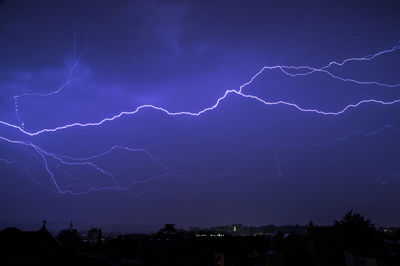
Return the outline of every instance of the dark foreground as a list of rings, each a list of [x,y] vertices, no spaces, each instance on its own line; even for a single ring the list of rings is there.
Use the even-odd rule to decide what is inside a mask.
[[[16,228],[7,228],[0,232],[0,265],[186,265],[264,265],[275,266],[305,265],[316,266],[322,265],[373,266],[400,265],[400,231],[389,229],[377,230],[370,221],[355,213],[349,212],[341,221],[335,221],[334,225],[325,227],[314,226],[311,222],[306,226],[249,228],[238,225],[223,227],[218,227],[207,230],[194,229],[188,230],[176,230],[173,224],[168,224],[156,234],[148,235],[129,234],[104,237],[100,229],[92,229],[85,233],[79,232],[72,227],[63,230],[55,236],[48,232],[44,224],[38,231],[22,231]]]

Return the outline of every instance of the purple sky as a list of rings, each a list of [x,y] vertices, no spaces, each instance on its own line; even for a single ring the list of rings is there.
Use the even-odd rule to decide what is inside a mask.
[[[399,3],[389,1],[284,1],[0,1],[0,169],[0,221],[39,221],[43,219],[103,224],[115,223],[196,225],[201,226],[237,223],[253,225],[268,224],[304,224],[311,219],[318,224],[329,224],[350,209],[360,212],[379,225],[400,225],[400,178],[399,104],[364,103],[337,116],[301,111],[286,104],[268,105],[242,95],[252,95],[268,102],[282,101],[320,112],[337,112],[349,105],[372,99],[388,103],[400,99],[400,53],[398,49],[400,33]],[[321,70],[305,75],[307,69],[266,69],[240,93],[230,92],[216,108],[200,115],[170,115],[150,107],[95,126],[64,128],[31,136],[27,134],[77,123],[94,123],[144,105],[160,107],[172,113],[185,111],[195,113],[214,105],[227,90],[239,90],[241,85],[249,81],[262,66],[310,66]],[[346,62],[343,66],[331,65],[328,73],[321,71],[329,62],[362,57],[367,60]],[[354,81],[345,81],[333,78],[329,74]],[[372,59],[369,55],[387,51]],[[377,83],[357,84],[364,81]]]

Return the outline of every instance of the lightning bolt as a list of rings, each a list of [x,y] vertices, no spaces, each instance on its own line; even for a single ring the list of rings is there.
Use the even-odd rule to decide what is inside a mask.
[[[352,137],[357,135],[367,137],[377,135],[382,133],[387,130],[400,131],[400,127],[398,127],[391,125],[385,125],[376,130],[370,131],[356,130],[349,132],[343,136],[334,138],[328,142],[317,142],[309,141],[293,144],[285,144],[274,147],[274,153],[276,156],[277,168],[278,176],[282,176],[280,153],[281,151],[305,146],[325,147],[330,147],[334,145],[339,142],[343,142],[348,140]],[[383,178],[389,174],[382,174]]]
[[[200,111],[196,112],[181,111],[179,112],[171,112],[164,108],[152,105],[142,105],[131,111],[124,111],[114,116],[103,119],[97,122],[81,123],[77,122],[53,128],[47,128],[33,132],[26,131],[20,126],[9,123],[4,121],[0,121],[0,124],[19,130],[22,133],[29,136],[36,136],[45,133],[49,133],[76,127],[82,127],[99,126],[107,122],[112,121],[127,115],[133,115],[144,109],[154,109],[163,112],[168,115],[173,116],[187,115],[188,116],[199,116],[218,107],[221,101],[225,99],[230,94],[235,94],[246,98],[251,99],[268,106],[283,105],[291,107],[299,111],[313,113],[321,115],[328,115],[335,116],[340,115],[351,109],[356,108],[364,104],[373,103],[383,105],[391,105],[399,103],[400,99],[397,99],[389,101],[385,101],[373,99],[368,99],[362,100],[354,104],[350,104],[339,110],[335,111],[325,111],[313,108],[305,108],[293,103],[285,101],[267,101],[262,99],[257,96],[243,93],[236,90],[227,90],[223,96],[219,98],[215,104]]]
[[[351,137],[356,135],[360,135],[366,137],[375,135],[380,134],[385,130],[392,129],[390,130],[400,131],[400,128],[392,125],[385,125],[383,126],[377,130],[369,132],[364,131],[360,130],[355,130],[348,133],[343,136],[334,138],[329,142],[323,143],[313,142],[311,141],[305,142],[289,145],[282,145],[275,147],[275,150],[279,151],[280,150],[294,148],[302,146],[308,146],[329,147],[339,142],[348,140]]]
[[[6,159],[0,158],[0,162],[2,162],[6,164],[13,164],[17,162],[15,161],[11,161]]]
[[[41,160],[45,170],[47,172],[51,182],[54,186],[57,192],[63,194],[67,193],[76,195],[83,194],[93,191],[117,190],[124,191],[132,189],[135,185],[148,183],[148,182],[171,176],[183,178],[187,179],[192,182],[200,182],[200,179],[193,174],[186,171],[173,169],[168,167],[155,156],[151,154],[148,150],[139,148],[133,148],[121,146],[114,146],[104,152],[88,157],[83,157],[81,158],[58,154],[49,152],[30,142],[13,140],[0,136],[0,140],[9,143],[29,147],[34,150]],[[144,180],[131,182],[129,185],[125,186],[120,185],[114,175],[100,167],[96,164],[90,161],[91,160],[102,157],[111,153],[117,150],[124,150],[132,152],[138,152],[143,153],[160,167],[166,171],[166,173],[148,178]],[[85,166],[90,167],[102,174],[111,178],[113,185],[100,187],[90,187],[84,191],[73,191],[66,188],[72,187],[74,186],[67,186],[62,188],[57,181],[53,170],[49,166],[48,158],[52,158],[63,165],[74,166]],[[43,187],[46,187],[28,173],[27,174],[30,178]],[[7,163],[13,163],[13,162],[2,159],[0,161],[3,161]]]
[[[307,108],[291,102],[285,101],[268,101],[254,95],[243,93],[243,89],[251,84],[259,76],[266,70],[271,70],[278,69],[290,77],[309,75],[318,72],[327,74],[333,78],[338,79],[344,82],[352,82],[359,85],[374,85],[391,88],[399,87],[400,83],[392,84],[388,84],[375,81],[361,81],[353,79],[339,77],[326,70],[334,65],[338,66],[342,66],[349,62],[356,61],[367,61],[372,60],[381,55],[388,54],[400,49],[400,45],[396,45],[390,49],[383,50],[371,55],[360,57],[355,57],[346,59],[340,62],[334,61],[320,68],[314,68],[307,66],[286,66],[282,65],[274,66],[263,66],[257,73],[253,75],[249,81],[241,85],[238,90],[232,89],[227,91],[218,99],[214,105],[205,108],[197,112],[191,112],[185,111],[173,112],[161,107],[149,104],[141,105],[131,111],[123,111],[118,114],[111,117],[107,117],[97,122],[82,123],[78,122],[52,128],[47,128],[32,132],[26,130],[20,126],[0,120],[0,124],[19,130],[20,132],[29,136],[36,136],[45,133],[55,132],[66,129],[76,127],[82,127],[99,126],[107,122],[112,121],[127,115],[134,115],[144,109],[151,109],[159,111],[171,116],[179,116],[183,115],[190,116],[199,116],[218,107],[222,101],[232,94],[256,101],[267,106],[284,105],[295,109],[302,112],[307,112],[322,115],[328,115],[335,116],[340,115],[351,109],[356,108],[362,105],[371,103],[383,105],[391,105],[399,103],[400,99],[395,99],[390,101],[386,101],[374,99],[365,99],[346,106],[341,109],[334,111],[326,111],[313,108]],[[294,74],[287,71],[290,70],[307,70],[306,72]]]
[[[90,72],[90,70],[87,70],[85,74],[81,77],[77,78],[73,78],[73,76],[75,69],[79,66],[81,59],[85,52],[87,48],[88,43],[86,40],[86,45],[78,56],[77,58],[76,53],[76,49],[77,51],[76,42],[76,33],[74,32],[73,44],[74,62],[71,67],[68,75],[66,81],[61,84],[57,89],[44,93],[35,92],[33,93],[24,93],[17,95],[13,95],[14,101],[14,107],[16,116],[19,123],[22,129],[24,128],[25,123],[21,120],[19,110],[19,100],[24,97],[33,96],[46,97],[58,94],[68,86],[74,82],[76,82],[80,81],[86,77]]]
[[[376,178],[377,180],[377,181],[384,185],[385,184],[389,181],[395,179],[399,178],[400,176],[400,174],[386,173],[380,175]]]
[[[153,156],[147,151],[143,149],[138,149],[120,146],[117,145],[102,153],[84,158],[78,158],[47,152],[31,142],[13,140],[0,136],[0,140],[10,143],[29,147],[34,150],[41,160],[48,175],[57,192],[62,193],[80,194],[92,191],[100,191],[117,189],[120,190],[129,190],[136,184],[143,182],[147,182],[173,175],[195,176],[183,171],[170,169],[166,166],[157,158]],[[341,67],[350,62],[360,62],[373,60],[379,56],[390,54],[399,50],[400,45],[397,44],[391,48],[379,51],[375,53],[361,57],[354,57],[345,59],[341,61],[332,61],[325,65],[318,68],[307,66],[294,66],[286,65],[264,66],[247,81],[236,89],[226,90],[224,94],[217,99],[215,103],[196,112],[182,111],[171,111],[163,107],[149,104],[141,105],[130,111],[123,111],[113,116],[108,117],[96,122],[86,122],[88,123],[77,122],[52,128],[46,128],[35,131],[29,131],[24,128],[24,124],[20,119],[18,105],[18,100],[23,97],[30,96],[35,96],[48,97],[59,93],[67,86],[71,83],[81,79],[72,79],[73,73],[78,65],[83,52],[78,57],[70,70],[67,80],[56,90],[45,93],[26,93],[14,96],[15,111],[20,125],[15,124],[0,120],[1,125],[15,129],[25,135],[32,137],[47,133],[52,133],[70,128],[81,127],[91,127],[100,126],[107,122],[113,121],[124,116],[134,115],[145,109],[151,109],[162,112],[170,116],[191,116],[196,117],[208,112],[216,109],[228,96],[235,95],[268,106],[272,106],[283,105],[294,109],[298,111],[327,116],[336,116],[341,115],[350,110],[365,104],[376,104],[388,106],[399,103],[400,99],[395,99],[387,101],[372,98],[361,100],[343,107],[336,110],[323,110],[301,106],[295,103],[287,101],[269,101],[254,95],[243,92],[245,88],[249,86],[262,74],[266,71],[278,70],[290,77],[299,77],[319,73],[327,75],[333,79],[353,83],[357,85],[373,85],[386,88],[393,88],[400,87],[400,83],[395,83],[391,84],[372,80],[359,80],[336,75],[329,70],[332,66]],[[101,157],[114,151],[115,150],[125,150],[133,152],[141,152],[145,154],[167,172],[165,174],[149,178],[144,181],[136,181],[125,187],[121,186],[113,175],[92,162],[90,160]],[[48,158],[51,158],[64,165],[91,167],[102,174],[110,177],[112,181],[113,185],[99,188],[91,187],[84,191],[78,192],[70,190],[60,187],[48,163]],[[390,126],[387,126],[375,132],[366,133],[362,131],[354,131],[341,138],[336,138],[332,142],[325,144],[318,144],[310,142],[296,145],[311,145],[328,146],[338,141],[342,141],[356,134],[362,134],[367,136],[377,134],[387,128],[393,128]],[[294,147],[289,145],[284,145],[276,149],[278,150]],[[76,50],[74,46],[74,55]]]

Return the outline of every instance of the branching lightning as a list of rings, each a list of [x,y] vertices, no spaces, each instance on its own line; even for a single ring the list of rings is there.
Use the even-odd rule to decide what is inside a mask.
[[[172,169],[168,167],[146,149],[125,147],[123,146],[115,146],[104,152],[88,157],[82,157],[82,158],[63,155],[49,152],[30,142],[26,141],[20,141],[12,140],[0,136],[0,140],[5,142],[29,147],[34,150],[41,159],[43,165],[53,185],[58,193],[83,194],[92,191],[119,190],[131,190],[135,185],[148,183],[152,181],[171,176],[187,179],[192,182],[199,182],[199,179],[195,175],[185,171]],[[114,175],[95,164],[91,160],[102,157],[118,149],[133,152],[139,152],[144,154],[166,172],[160,175],[150,177],[143,180],[132,182],[126,186],[122,186],[115,177]],[[70,186],[61,187],[55,177],[54,171],[50,168],[48,159],[51,158],[57,161],[63,165],[74,166],[83,166],[90,167],[95,170],[111,179],[112,185],[100,187],[90,187],[83,191],[73,191],[68,189]],[[46,187],[28,173],[26,174],[37,183],[40,183],[42,187]],[[14,163],[14,161],[9,161],[1,158],[0,160],[8,164]]]
[[[107,122],[112,121],[127,115],[134,115],[144,109],[153,109],[164,113],[171,116],[179,116],[183,115],[190,116],[199,116],[218,107],[222,101],[232,94],[247,98],[268,106],[283,105],[290,107],[302,112],[308,112],[323,115],[329,115],[333,116],[340,115],[351,109],[357,108],[362,105],[371,103],[383,105],[391,105],[399,103],[400,99],[396,99],[389,101],[385,101],[377,99],[364,99],[335,111],[327,111],[314,108],[307,108],[291,102],[285,101],[267,101],[255,95],[247,94],[243,93],[243,89],[251,84],[259,76],[265,71],[279,69],[285,74],[291,77],[304,76],[319,72],[324,73],[335,79],[345,82],[351,82],[360,85],[373,85],[390,88],[400,87],[400,83],[392,84],[388,84],[375,81],[363,81],[347,78],[340,77],[331,73],[327,69],[333,65],[342,66],[349,62],[356,61],[367,61],[372,60],[381,55],[392,53],[400,49],[400,45],[398,44],[392,48],[380,51],[372,55],[361,57],[348,58],[340,62],[333,61],[326,65],[320,68],[315,68],[307,66],[288,66],[284,65],[270,66],[263,66],[257,73],[253,75],[249,81],[243,84],[237,89],[226,90],[222,97],[217,99],[216,103],[197,112],[180,111],[176,112],[170,111],[162,107],[149,104],[141,105],[130,111],[123,111],[113,116],[105,118],[97,122],[82,123],[78,122],[52,128],[47,128],[32,132],[25,130],[23,126],[20,126],[0,120],[0,124],[19,130],[22,133],[29,136],[36,136],[45,133],[49,133],[75,127],[82,127],[99,126]],[[290,73],[289,70],[307,70],[303,73]],[[60,88],[56,91],[41,95],[43,96],[49,96],[60,91]]]
[[[378,135],[388,130],[392,130],[397,132],[400,131],[400,127],[398,127],[391,125],[384,125],[378,129],[373,131],[356,130],[349,132],[343,136],[334,138],[328,142],[322,142],[308,141],[299,143],[291,144],[286,144],[277,146],[273,148],[274,152],[276,156],[275,159],[277,163],[277,175],[280,176],[282,175],[280,153],[285,150],[306,146],[311,146],[320,147],[324,148],[333,146],[337,143],[349,140],[352,136],[362,136],[367,137],[371,136]],[[384,177],[392,174],[383,174],[382,176]],[[377,180],[379,181],[381,178],[378,177]]]
[[[376,178],[377,180],[377,181],[384,185],[385,184],[391,180],[396,179],[400,177],[400,174],[386,173],[380,175]]]
[[[87,157],[79,158],[48,152],[29,141],[13,140],[0,136],[0,140],[13,144],[29,147],[39,156],[52,184],[59,193],[81,194],[93,191],[116,190],[130,190],[134,186],[140,183],[145,183],[169,176],[177,176],[187,178],[193,181],[197,179],[196,175],[180,170],[171,169],[145,149],[132,148],[116,145],[104,152]],[[211,105],[196,112],[182,111],[172,111],[160,106],[149,104],[141,105],[130,111],[124,111],[96,122],[77,122],[51,128],[46,128],[35,131],[26,130],[19,113],[19,98],[31,96],[49,97],[58,94],[73,82],[78,81],[85,77],[87,73],[82,78],[73,78],[73,73],[79,64],[85,48],[76,59],[65,82],[58,89],[45,93],[25,93],[14,96],[15,111],[19,125],[0,120],[0,124],[6,127],[12,128],[27,136],[32,137],[47,133],[52,133],[70,128],[81,127],[96,127],[115,120],[124,116],[134,115],[145,109],[151,109],[162,112],[170,116],[191,116],[196,117],[216,109],[229,96],[234,95],[268,106],[283,105],[302,112],[312,113],[325,116],[339,116],[350,110],[366,104],[374,104],[387,106],[400,103],[400,99],[384,100],[369,98],[350,104],[336,110],[322,110],[310,107],[305,107],[289,101],[269,101],[255,95],[244,93],[244,89],[249,86],[261,75],[266,71],[279,70],[290,78],[305,76],[320,73],[339,81],[352,83],[356,85],[372,85],[387,88],[395,88],[400,87],[400,83],[391,84],[372,80],[358,80],[353,78],[338,76],[329,70],[332,66],[341,67],[350,62],[360,62],[373,60],[379,56],[394,53],[400,49],[400,43],[391,48],[379,51],[373,54],[362,57],[354,57],[345,59],[341,61],[332,61],[319,68],[311,67],[306,65],[300,66],[280,65],[264,66],[247,81],[237,89],[229,89]],[[112,174],[92,162],[96,158],[102,157],[116,150],[123,150],[142,153],[155,162],[165,173],[161,175],[150,177],[142,181],[135,181],[126,186],[122,186]],[[91,187],[78,191],[72,190],[69,186],[61,187],[57,181],[55,175],[48,162],[49,157],[63,165],[89,167],[110,178],[112,185],[102,187]],[[386,125],[376,131],[366,132],[360,130],[351,132],[342,137],[334,139],[328,143],[307,142],[290,145],[282,145],[275,148],[276,155],[280,150],[307,145],[311,145],[327,147],[332,145],[339,141],[343,141],[354,135],[360,135],[369,136],[378,134],[387,129],[400,130],[396,126]],[[8,164],[13,162],[0,158],[0,161]],[[76,48],[74,39],[74,54],[76,54]]]
[[[16,161],[11,161],[6,159],[0,158],[0,162],[2,162],[6,164],[14,164],[15,162]]]
[[[31,93],[24,93],[17,95],[13,95],[14,101],[14,107],[17,120],[19,123],[21,128],[23,129],[25,124],[21,119],[20,117],[19,108],[19,100],[24,97],[30,97],[34,96],[45,97],[52,96],[58,94],[71,84],[75,82],[81,81],[83,79],[88,75],[90,71],[89,70],[81,77],[77,78],[73,78],[73,75],[75,70],[79,65],[82,57],[87,48],[87,43],[86,41],[86,45],[78,56],[77,58],[76,53],[76,49],[77,51],[76,42],[76,33],[74,33],[73,45],[74,61],[71,68],[70,67],[69,73],[65,82],[64,82],[56,89],[55,90],[44,93],[37,92]]]

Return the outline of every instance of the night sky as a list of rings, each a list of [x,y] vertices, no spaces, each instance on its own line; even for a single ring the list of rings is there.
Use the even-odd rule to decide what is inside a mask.
[[[394,1],[58,1],[11,1],[0,1],[0,221],[71,221],[100,224],[155,224],[174,223],[180,226],[205,226],[236,223],[251,225],[274,224],[305,224],[311,219],[317,224],[330,224],[351,209],[361,213],[378,225],[400,225],[400,60],[400,5]],[[253,78],[265,66],[271,66]]]

